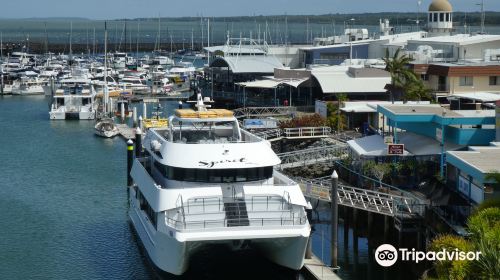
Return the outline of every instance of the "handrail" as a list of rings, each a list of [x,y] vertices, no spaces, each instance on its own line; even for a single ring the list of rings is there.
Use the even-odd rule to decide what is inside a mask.
[[[427,206],[421,200],[406,196],[369,190],[340,184],[338,186],[338,199],[340,204],[343,205],[392,216],[414,216],[423,214],[422,207]],[[301,178],[293,178],[306,187],[304,191],[305,196],[313,197],[321,200],[330,201],[331,181],[324,180],[323,178],[312,180]]]

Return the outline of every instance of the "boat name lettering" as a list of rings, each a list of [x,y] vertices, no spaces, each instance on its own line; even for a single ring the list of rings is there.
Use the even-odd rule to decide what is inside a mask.
[[[246,162],[246,159],[244,158],[239,158],[241,159],[236,159],[228,160],[230,159],[215,161],[199,161],[199,166],[211,168],[218,164],[228,163],[245,162]]]

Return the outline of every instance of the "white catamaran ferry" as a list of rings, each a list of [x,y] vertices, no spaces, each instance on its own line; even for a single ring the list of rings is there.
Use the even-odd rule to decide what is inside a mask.
[[[176,110],[175,116],[169,118],[168,127],[148,129],[143,142],[145,150],[143,156],[135,159],[131,172],[135,184],[129,191],[130,208],[129,215],[132,223],[150,258],[156,267],[171,274],[180,275],[187,270],[191,256],[206,245],[218,244],[236,250],[252,248],[276,264],[298,271],[302,266],[310,229],[305,210],[306,201],[298,185],[293,181],[273,168],[281,162],[271,148],[269,142],[239,128],[237,120],[229,110],[208,109],[198,94],[197,110],[185,109]]]

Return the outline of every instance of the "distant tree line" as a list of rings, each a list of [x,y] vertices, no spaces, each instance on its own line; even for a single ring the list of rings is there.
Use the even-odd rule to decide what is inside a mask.
[[[209,17],[218,22],[243,22],[254,21],[263,22],[267,21],[271,23],[275,21],[285,22],[285,18],[288,23],[305,23],[309,20],[309,23],[318,23],[323,24],[330,23],[343,24],[343,22],[351,19],[355,19],[355,25],[377,25],[380,19],[389,19],[393,25],[404,25],[415,24],[415,21],[418,17],[423,24],[427,21],[427,12],[424,11],[418,14],[414,13],[386,12],[380,13],[331,14],[317,15],[281,15],[265,16],[261,15],[229,17]],[[461,12],[454,12],[453,21],[463,25],[466,21],[468,25],[480,25],[481,17],[481,12],[475,12],[469,13]],[[485,25],[500,25],[500,12],[487,11],[486,13]],[[162,18],[168,20],[185,21],[190,22],[199,20],[200,17],[180,17],[176,18]],[[135,19],[118,19],[121,20],[134,21],[139,20],[143,21],[158,20],[153,18],[139,18]]]

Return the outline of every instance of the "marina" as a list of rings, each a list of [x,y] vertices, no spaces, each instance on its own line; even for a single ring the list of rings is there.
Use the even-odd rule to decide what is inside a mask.
[[[22,34],[9,26],[18,19],[0,19],[0,124],[3,161],[0,182],[0,221],[0,275],[6,279],[264,279],[302,280],[401,279],[443,279],[460,274],[457,279],[494,279],[499,269],[497,258],[500,199],[500,12],[487,12],[484,6],[500,9],[499,4],[477,3],[480,11],[467,18],[454,0],[417,1],[418,13],[403,13],[408,29],[389,13],[374,21],[371,12],[343,20],[343,28],[336,29],[337,16],[278,16],[269,24],[270,16],[169,18],[105,20],[74,19],[62,39],[61,30],[43,28],[43,37],[30,37],[30,32],[41,33],[37,18],[17,21],[18,26],[31,26]]]

